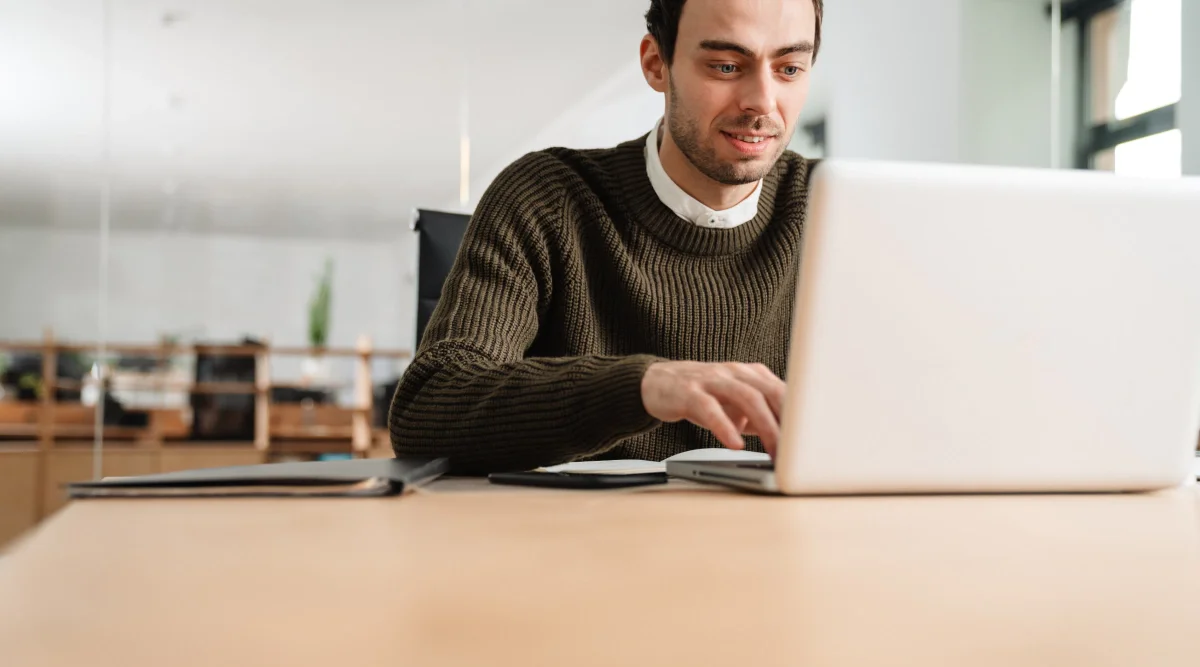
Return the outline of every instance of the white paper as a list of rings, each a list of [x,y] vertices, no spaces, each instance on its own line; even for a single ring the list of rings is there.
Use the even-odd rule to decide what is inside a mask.
[[[771,461],[770,456],[765,453],[719,448],[706,448],[686,451],[668,458],[666,461],[759,461]]]
[[[769,461],[770,457],[764,453],[742,451],[719,448],[706,448],[686,451],[673,456],[661,462],[634,459],[575,462],[541,468],[537,470],[547,472],[559,472],[575,474],[626,474],[665,473],[665,461]]]
[[[577,474],[626,474],[659,473],[665,472],[665,465],[661,462],[631,459],[629,460],[608,460],[577,462],[563,464],[537,469],[546,472],[559,472]]]

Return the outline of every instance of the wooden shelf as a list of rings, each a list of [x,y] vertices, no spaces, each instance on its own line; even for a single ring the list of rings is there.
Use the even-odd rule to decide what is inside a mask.
[[[410,357],[411,353],[406,350],[385,350],[346,348],[281,347],[271,347],[271,353],[286,356],[358,357],[362,356],[397,359],[405,359]]]
[[[390,359],[411,359],[411,351],[404,350],[363,348],[321,348],[290,346],[222,345],[201,344],[172,346],[118,343],[109,343],[104,346],[104,355],[131,355],[151,357],[168,357],[204,354],[251,357],[263,354],[286,356],[368,357]],[[19,341],[0,341],[0,350],[14,352],[41,353],[47,349],[47,344]],[[60,353],[85,353],[95,355],[101,352],[99,344],[64,343],[51,343],[50,348]]]
[[[77,424],[67,424],[55,423],[52,427],[52,434],[55,439],[70,438],[92,438],[95,434],[95,425]],[[0,437],[19,438],[37,438],[41,433],[41,426],[37,424],[0,424]],[[105,426],[103,437],[122,440],[135,439],[145,437],[148,429],[137,427]]]
[[[255,449],[253,441],[245,440],[176,440],[166,444],[163,448],[178,451],[231,450],[241,449],[249,451]],[[93,439],[77,436],[73,438],[66,438],[56,441],[52,451],[92,451],[95,445]],[[110,449],[128,451],[140,451],[144,449],[144,445],[128,440],[117,440],[104,443],[105,450]],[[37,447],[37,443],[33,441],[12,441],[10,442],[0,442],[0,451],[6,447]]]
[[[272,441],[270,453],[275,454],[316,454],[335,453],[348,454],[354,451],[349,442],[343,438],[336,440],[286,440]]]
[[[358,357],[363,356],[392,359],[406,359],[411,357],[411,353],[406,350],[377,350],[373,349],[361,350],[354,348],[322,348],[300,347],[271,347],[271,353],[286,356]]]
[[[81,391],[92,383],[92,377],[58,378],[63,354],[76,353],[100,360],[112,370],[104,384],[111,391],[132,393],[147,405],[136,408],[148,414],[146,427],[103,427],[103,475],[132,475],[221,466],[254,464],[281,458],[310,458],[328,453],[355,457],[390,456],[387,432],[372,428],[374,392],[372,359],[409,359],[410,351],[375,349],[364,335],[355,347],[317,349],[299,346],[241,345],[191,345],[61,342],[48,329],[43,340],[36,342],[0,340],[0,352],[25,352],[39,356],[44,389],[35,402],[0,401],[0,455],[11,471],[19,468],[23,499],[21,520],[32,525],[68,502],[62,487],[68,482],[91,479],[95,457],[96,409],[76,402],[58,401],[56,391]],[[246,441],[191,441],[191,407],[178,394],[253,396],[253,439]],[[272,380],[272,362],[276,357],[310,357],[336,358],[339,369],[352,369],[352,381],[320,382]],[[253,369],[254,382],[198,382],[174,360],[182,359],[187,366],[198,354],[247,358],[241,365]],[[273,402],[271,389],[291,389],[339,392],[355,407],[343,407],[322,402]],[[115,362],[124,355],[157,361],[147,370],[117,368]]]
[[[106,365],[122,354],[165,360],[183,355],[206,354],[252,358],[255,382],[196,382],[171,365],[148,371],[116,369],[106,385],[110,391],[207,395],[241,395],[254,397],[254,450],[269,455],[276,450],[276,442],[290,449],[367,453],[380,439],[372,430],[375,386],[372,382],[372,359],[410,359],[410,351],[375,349],[364,335],[354,347],[319,348],[296,346],[195,344],[189,345],[61,342],[49,330],[42,342],[0,341],[0,350],[41,353],[41,377],[50,378],[37,403],[17,409],[0,410],[0,438],[36,439],[42,451],[49,451],[64,439],[90,440],[96,433],[93,408],[56,400],[55,390],[81,391],[90,384],[90,377],[56,379],[61,353],[79,352],[104,358]],[[136,428],[106,427],[100,434],[111,440],[136,442],[138,447],[161,450],[167,442],[180,443],[190,434],[188,406],[175,399],[172,408],[146,406],[150,417],[148,426]],[[353,381],[272,381],[272,356],[314,356],[349,359],[353,370]],[[329,392],[348,398],[352,408],[322,403],[272,401],[272,389]]]
[[[22,424],[4,423],[0,425],[0,437],[19,438],[31,438],[36,439],[40,431],[39,424]]]
[[[104,346],[103,353],[107,355],[124,355],[150,357],[161,357],[188,356],[198,354],[209,354],[229,356],[255,356],[267,350],[266,346],[242,345],[208,345],[204,344],[194,345],[169,346],[140,344],[110,343]],[[94,354],[100,354],[100,347],[93,344],[62,343],[54,345],[58,352],[72,352]],[[4,349],[8,344],[0,342],[0,349]],[[40,349],[30,351],[42,351]]]
[[[110,390],[133,391],[175,391],[202,394],[255,394],[258,390],[253,382],[208,382],[194,383],[190,381],[170,380],[163,379],[123,377],[110,385]],[[60,379],[55,381],[54,385],[55,389],[76,390],[82,390],[84,383],[73,380]]]
[[[57,441],[50,451],[59,452],[93,452],[95,445],[94,440],[90,438],[77,438]],[[131,452],[140,452],[146,449],[137,443],[126,440],[119,440],[111,442],[104,442],[104,451]]]
[[[158,380],[151,378],[131,378],[125,377],[111,384],[109,390],[144,391],[172,391],[205,394],[252,394],[258,391],[255,384],[250,382],[209,382],[195,383],[188,381]],[[269,389],[288,389],[318,391],[337,391],[354,389],[354,382],[275,382],[270,384]],[[54,389],[79,391],[83,389],[84,382],[66,379],[59,379],[54,384]]]
[[[249,440],[180,440],[171,443],[171,448],[175,449],[190,450],[217,449],[235,449],[242,448],[250,450],[254,450],[254,442]]]
[[[253,357],[271,350],[266,346],[244,345],[210,345],[203,344],[191,346],[192,353],[199,354]]]
[[[44,344],[32,343],[14,342],[0,341],[0,350],[19,353],[42,353],[45,349]]]
[[[271,439],[290,440],[327,440],[331,439],[348,440],[352,437],[352,426],[275,426],[270,429]]]
[[[354,384],[351,382],[300,382],[273,382],[270,386],[271,389],[288,389],[311,390],[340,390],[353,388]]]
[[[253,383],[243,382],[202,382],[191,385],[187,390],[192,393],[203,394],[254,394],[260,391]]]

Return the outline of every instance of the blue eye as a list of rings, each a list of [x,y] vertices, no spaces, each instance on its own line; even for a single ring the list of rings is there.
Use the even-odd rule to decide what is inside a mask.
[[[794,66],[787,66],[783,68],[785,76],[793,77],[798,75],[801,71],[800,67]]]
[[[721,64],[716,66],[716,68],[720,73],[725,74],[731,74],[735,73],[737,69],[736,65],[728,64]]]

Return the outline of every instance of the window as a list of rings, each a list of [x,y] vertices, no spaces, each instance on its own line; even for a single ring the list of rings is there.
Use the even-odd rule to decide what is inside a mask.
[[[1064,21],[1078,21],[1080,30],[1079,133],[1075,163],[1077,167],[1110,170],[1123,175],[1178,177],[1182,170],[1182,132],[1177,128],[1176,111],[1182,89],[1182,37],[1181,20],[1182,0],[1076,0],[1063,4]]]

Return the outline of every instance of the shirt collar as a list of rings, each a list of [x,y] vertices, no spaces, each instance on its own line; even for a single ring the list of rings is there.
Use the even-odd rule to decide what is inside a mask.
[[[659,154],[658,135],[663,122],[661,118],[647,137],[645,150],[647,174],[655,192],[660,200],[678,216],[701,227],[721,229],[730,229],[746,223],[756,216],[763,183],[761,178],[752,194],[734,207],[721,211],[715,211],[688,194],[673,181],[662,166]]]

